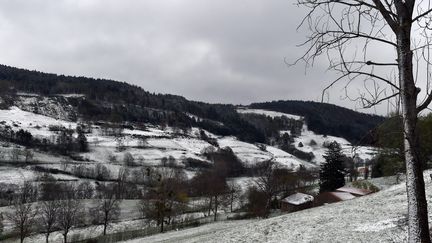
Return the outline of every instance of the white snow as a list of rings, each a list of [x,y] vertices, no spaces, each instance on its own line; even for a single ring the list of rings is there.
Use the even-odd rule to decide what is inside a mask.
[[[314,167],[314,165],[299,159],[292,155],[284,151],[274,147],[266,145],[265,147],[265,151],[262,150],[255,145],[237,140],[235,137],[223,137],[218,140],[220,147],[228,147],[232,149],[235,154],[243,163],[247,167],[251,167],[261,162],[272,159],[281,165],[287,168],[294,169],[292,170],[298,169],[301,165],[307,168]]]
[[[272,111],[260,109],[237,109],[238,114],[239,113],[250,114],[258,114],[268,116],[273,118],[276,117],[282,117],[284,116],[290,119],[299,120],[303,119],[303,117],[295,115],[279,112]]]
[[[312,202],[314,199],[314,197],[310,195],[302,193],[295,193],[283,199],[282,200],[282,201],[295,205],[300,205],[308,202]]]
[[[32,133],[33,136],[37,136],[48,137],[54,135],[55,133],[49,130],[49,126],[61,126],[67,128],[76,129],[76,123],[52,118],[47,116],[41,115],[26,111],[22,110],[15,106],[14,106],[7,110],[0,110],[0,122],[4,122],[4,125],[8,125],[12,127],[12,129],[16,131],[20,129],[26,130]]]
[[[55,96],[61,96],[67,98],[80,98],[85,97],[85,94],[58,94]]]
[[[332,192],[330,193],[334,195],[339,198],[340,198],[340,199],[345,201],[346,200],[350,200],[356,198],[355,196],[350,193],[346,192]]]
[[[24,183],[26,181],[34,180],[36,176],[36,174],[34,171],[21,168],[11,167],[0,167],[0,183],[17,184],[19,185]]]
[[[324,144],[328,144],[335,141],[341,145],[342,151],[346,156],[352,157],[356,156],[362,159],[371,159],[376,153],[376,149],[371,147],[359,146],[353,147],[347,140],[343,138],[332,136],[326,136],[317,134],[307,128],[309,127],[304,123],[300,136],[294,138],[294,144],[296,147],[298,149],[305,152],[312,152],[315,157],[313,161],[318,164],[323,163],[325,160],[324,156],[327,150]],[[313,146],[313,140],[317,144]]]
[[[227,227],[223,227],[224,222],[204,226],[202,229],[197,228],[157,235],[129,241],[127,242],[213,242],[217,243],[224,242],[329,242],[406,242],[406,217],[407,204],[405,183],[403,182],[376,193],[346,201],[326,205],[267,219],[248,222],[242,221],[233,221],[226,223]],[[426,192],[429,206],[432,202],[432,183],[428,175],[432,171],[426,171]],[[391,177],[385,180],[390,181]]]

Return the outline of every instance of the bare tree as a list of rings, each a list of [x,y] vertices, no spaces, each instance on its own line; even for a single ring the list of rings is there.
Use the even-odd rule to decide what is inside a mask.
[[[18,200],[19,200],[23,203],[35,202],[37,200],[38,194],[37,186],[33,184],[33,183],[29,181],[25,181],[23,186],[21,189],[20,196],[19,194]]]
[[[101,181],[108,180],[110,177],[110,172],[108,168],[104,165],[102,163],[98,163],[95,167],[95,175],[96,179]]]
[[[80,199],[90,199],[93,197],[95,189],[93,185],[88,181],[84,181],[79,184],[77,188],[77,198]]]
[[[27,149],[24,150],[25,162],[27,163],[32,162],[34,157],[34,153],[31,151],[33,150]]]
[[[102,197],[98,202],[97,206],[93,210],[96,223],[103,224],[103,235],[105,235],[110,222],[116,219],[120,216],[120,206],[121,200],[116,197],[117,193],[115,191],[116,187],[112,188],[105,188],[104,192],[103,192]]]
[[[117,194],[117,198],[119,198],[123,199],[127,192],[127,188],[128,180],[130,174],[128,169],[122,166],[119,170],[118,173],[116,184],[117,190],[116,189]]]
[[[304,44],[307,48],[303,57],[299,59],[311,65],[318,56],[323,55],[329,59],[330,67],[340,74],[325,90],[341,80],[348,80],[346,88],[355,80],[362,81],[364,88],[354,100],[359,101],[365,107],[371,107],[391,99],[396,109],[401,112],[404,131],[404,153],[407,175],[408,221],[408,242],[430,242],[427,206],[424,181],[419,153],[417,124],[418,114],[429,106],[432,100],[430,46],[432,39],[431,27],[432,21],[432,9],[429,1],[404,0],[296,0],[299,5],[306,7],[309,11],[300,25],[308,28],[311,33]],[[387,49],[392,55],[378,57],[375,53],[377,49],[381,53]]]
[[[218,168],[214,168],[211,170],[202,172],[198,174],[193,178],[193,182],[195,186],[195,190],[197,191],[198,195],[208,197],[208,214],[209,216],[212,210],[214,214],[214,221],[218,220],[217,219],[217,215],[218,209],[220,205],[221,197],[229,193],[229,189],[226,182],[226,179]]]
[[[20,158],[22,154],[22,152],[20,148],[18,147],[14,147],[10,152],[10,157],[12,162],[19,162]]]
[[[13,224],[15,229],[19,234],[21,243],[25,241],[23,240],[30,235],[33,226],[35,222],[35,217],[38,213],[38,208],[33,206],[31,203],[26,203],[19,199],[16,199],[12,207],[12,212],[6,214],[6,216]]]
[[[164,225],[172,223],[173,218],[174,218],[183,211],[183,206],[187,199],[187,196],[184,185],[186,180],[186,177],[183,171],[166,167],[162,167],[153,173],[150,180],[152,187],[147,194],[148,200],[142,200],[138,206],[146,218],[155,221],[160,228],[160,232],[164,232]]]
[[[271,205],[272,200],[276,195],[278,191],[277,184],[274,171],[277,169],[277,164],[272,160],[268,160],[262,162],[257,165],[256,176],[254,181],[257,189],[265,195],[265,212],[269,212]]]
[[[82,206],[79,200],[77,200],[75,196],[76,192],[75,188],[71,186],[66,186],[64,190],[63,197],[59,202],[59,214],[58,223],[63,235],[64,242],[67,243],[68,234],[71,228],[77,225],[81,222],[81,218],[82,212],[81,208]]]
[[[4,214],[0,213],[0,236],[2,236],[4,228],[3,221],[3,215]]]
[[[241,193],[241,187],[234,182],[235,181],[229,181],[231,182],[227,183],[228,187],[229,195],[228,203],[229,202],[230,211],[233,212],[233,205],[235,201],[240,199]]]
[[[114,164],[117,163],[117,156],[111,153],[109,154],[108,154],[107,158],[110,164]]]
[[[123,160],[124,166],[135,166],[136,164],[135,165],[135,160],[132,154],[128,152],[125,152],[123,156]]]
[[[60,208],[60,204],[59,201],[55,200],[52,200],[48,201],[42,201],[40,209],[41,221],[43,229],[46,239],[46,243],[48,243],[50,234],[55,231],[58,227],[58,221]]]

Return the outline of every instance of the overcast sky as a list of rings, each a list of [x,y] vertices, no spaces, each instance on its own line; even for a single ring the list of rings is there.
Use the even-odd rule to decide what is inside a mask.
[[[136,84],[151,92],[178,94],[190,99],[210,102],[242,104],[283,99],[320,100],[322,89],[332,80],[333,74],[325,71],[327,64],[324,60],[318,62],[313,69],[306,70],[302,64],[288,68],[283,59],[294,61],[305,50],[295,46],[305,40],[306,33],[295,30],[304,14],[304,9],[296,7],[293,0],[129,0],[0,0],[0,63],[13,66],[53,73],[111,79]],[[355,103],[340,99],[344,96],[339,87],[331,90],[330,102],[356,109]]]

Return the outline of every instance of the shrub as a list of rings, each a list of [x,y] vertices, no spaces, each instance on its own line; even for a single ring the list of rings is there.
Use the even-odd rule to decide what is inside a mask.
[[[354,181],[352,184],[352,186],[356,188],[369,190],[373,192],[378,192],[380,189],[372,183],[370,181],[362,180],[360,181]]]

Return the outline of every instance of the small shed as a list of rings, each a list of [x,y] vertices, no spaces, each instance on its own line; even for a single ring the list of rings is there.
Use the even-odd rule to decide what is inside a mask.
[[[325,204],[332,203],[353,199],[357,197],[351,194],[352,193],[344,192],[323,192],[316,197],[314,204],[314,206],[320,206]]]
[[[285,198],[280,201],[281,210],[287,212],[292,212],[301,210],[309,208],[313,206],[314,197],[310,195],[302,193],[295,193]]]

